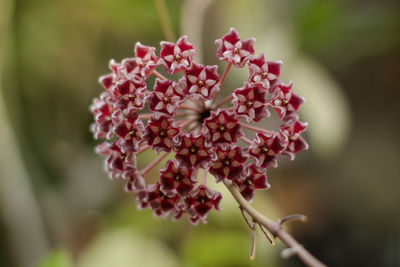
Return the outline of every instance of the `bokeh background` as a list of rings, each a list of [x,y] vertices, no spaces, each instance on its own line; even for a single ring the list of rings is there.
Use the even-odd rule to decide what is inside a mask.
[[[123,0],[0,0],[0,266],[31,266],[54,267],[83,266],[200,266],[303,266],[296,258],[285,260],[279,258],[283,245],[270,246],[262,236],[258,237],[255,261],[249,261],[250,234],[233,200],[224,190],[223,211],[210,213],[208,225],[191,226],[186,220],[175,222],[153,218],[151,211],[137,211],[132,195],[122,192],[122,183],[109,180],[102,169],[102,158],[93,153],[95,143],[88,128],[93,118],[87,109],[92,99],[102,91],[96,77],[106,72],[109,59],[120,59],[132,56],[135,42],[159,47],[160,40],[164,39],[153,1]],[[305,224],[291,223],[285,227],[308,249],[329,266],[400,266],[400,128],[400,86],[400,6],[397,0],[364,1],[328,0],[253,0],[241,1],[219,0],[166,0],[167,6],[175,33],[188,35],[199,51],[198,60],[208,64],[217,64],[214,41],[234,26],[244,38],[256,37],[256,53],[265,52],[270,59],[283,61],[282,78],[295,83],[295,89],[308,100],[301,108],[302,118],[310,123],[306,137],[310,144],[310,150],[299,154],[293,163],[282,157],[279,168],[269,171],[270,190],[258,193],[254,205],[270,218],[277,218],[294,213],[306,214],[311,219]],[[231,88],[240,87],[248,71],[242,70],[228,76],[227,83]],[[144,158],[140,164],[150,160]]]

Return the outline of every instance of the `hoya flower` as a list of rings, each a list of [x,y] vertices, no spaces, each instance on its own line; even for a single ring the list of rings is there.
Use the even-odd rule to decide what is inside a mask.
[[[182,97],[182,94],[177,84],[171,81],[167,80],[162,80],[157,78],[155,83],[153,92],[151,94],[148,99],[149,103],[149,106],[152,111],[164,113],[168,114],[172,114],[176,109],[181,101]]]
[[[241,40],[238,33],[235,29],[231,28],[228,34],[219,39],[214,42],[218,45],[217,56],[218,58],[236,66],[236,67],[241,68],[249,61],[254,53],[254,45],[255,39],[253,38],[248,39],[244,40]]]
[[[304,102],[304,98],[298,95],[292,91],[293,87],[293,83],[290,82],[289,84],[279,84],[276,89],[273,96],[270,100],[270,104],[272,108],[276,111],[281,119],[285,121],[291,118],[297,119],[298,117],[297,111],[300,105]]]
[[[287,137],[288,141],[287,147],[286,148],[282,153],[290,156],[292,161],[295,157],[295,154],[301,151],[308,149],[308,145],[306,141],[302,138],[300,134],[306,130],[308,125],[307,123],[304,123],[297,120],[291,120],[287,122],[287,123],[280,126],[280,131]]]
[[[209,188],[204,185],[201,185],[191,192],[189,197],[185,201],[187,211],[191,221],[195,223],[203,218],[204,220],[212,208],[220,210],[220,202],[222,198],[221,194]]]
[[[219,87],[218,83],[220,79],[220,77],[217,71],[217,66],[206,66],[193,62],[189,68],[186,71],[185,79],[186,83],[186,87],[185,92],[190,94],[197,98],[200,97],[207,100],[212,99],[215,94],[219,91]]]
[[[135,47],[135,57],[123,59],[121,63],[111,60],[109,64],[110,72],[99,79],[104,90],[89,108],[95,118],[91,128],[95,139],[102,139],[95,152],[105,157],[105,169],[111,177],[125,180],[125,191],[134,194],[139,209],[150,208],[156,216],[169,217],[176,220],[186,216],[191,223],[206,222],[210,210],[220,210],[221,193],[207,187],[209,179],[232,186],[249,202],[253,199],[255,191],[269,188],[266,175],[267,168],[276,167],[279,154],[289,155],[293,160],[295,153],[307,149],[307,144],[301,136],[308,124],[298,121],[298,110],[303,98],[293,92],[291,83],[285,84],[280,79],[281,62],[267,61],[264,55],[254,58],[253,38],[241,40],[237,32],[232,28],[229,33],[216,41],[218,58],[229,63],[222,75],[216,66],[206,66],[192,60],[197,51],[184,35],[176,43],[162,42],[159,57],[155,48],[137,43]],[[241,88],[230,88],[223,84],[231,67],[243,68],[248,62],[250,71]],[[269,107],[278,112],[281,126],[267,129],[259,128],[253,123],[258,122],[262,125],[276,125],[268,123]],[[137,159],[147,150],[155,151],[153,159],[144,167]],[[157,71],[162,64],[169,76],[165,77]],[[219,100],[220,90],[225,90],[226,99]],[[180,78],[169,75],[181,72]],[[153,75],[157,79],[148,79]]]
[[[256,165],[263,168],[270,166],[277,167],[277,155],[281,153],[286,147],[286,138],[278,133],[276,132],[256,132],[256,138],[253,144],[250,145],[249,149],[249,153],[252,158],[256,160]]]
[[[181,196],[185,196],[193,189],[196,182],[196,179],[193,174],[193,168],[185,166],[174,160],[169,160],[166,164],[164,169],[160,170],[160,176],[161,190],[168,193],[174,190]]]
[[[240,177],[243,173],[243,165],[247,160],[248,156],[243,153],[241,147],[233,145],[225,148],[225,149],[217,147],[211,162],[211,165],[209,170],[211,174],[213,174],[218,182],[226,179],[231,180]]]
[[[210,159],[209,146],[210,145],[206,142],[206,138],[202,135],[198,134],[182,134],[181,139],[181,143],[176,149],[176,158],[186,165],[195,167],[202,166]]]
[[[269,115],[267,108],[266,101],[266,91],[259,85],[255,84],[251,84],[246,82],[243,87],[239,88],[234,91],[234,98],[233,103],[235,108],[235,112],[241,117],[245,118],[247,122],[256,122]]]
[[[179,127],[175,126],[175,124],[172,119],[163,115],[154,115],[150,120],[146,128],[146,132],[144,137],[149,145],[151,145],[155,151],[159,152],[160,151],[171,151],[173,146],[174,138],[178,135],[180,131]]]
[[[134,113],[114,126],[114,132],[120,137],[121,143],[121,149],[123,152],[132,151],[136,151],[139,149],[139,145],[143,139],[143,137],[145,130],[143,123],[140,119],[139,115],[136,113]]]
[[[178,40],[176,44],[169,42],[161,42],[161,46],[160,59],[159,63],[163,65],[168,73],[173,74],[180,71],[185,70],[189,67],[192,62],[193,57],[196,53],[195,49],[193,45],[187,41],[187,36],[183,36]]]
[[[152,74],[150,73],[158,66],[158,58],[155,53],[156,49],[155,47],[146,46],[138,42],[135,46],[135,57],[126,59],[122,61],[122,64],[126,73],[126,76],[131,77],[139,76],[145,78]]]
[[[254,163],[248,165],[244,171],[244,176],[240,179],[234,179],[234,183],[238,186],[239,191],[245,199],[249,202],[253,200],[254,196],[254,191],[258,189],[259,190],[268,189],[270,186],[267,181],[266,173],[265,169],[258,168]]]
[[[259,84],[272,93],[275,87],[274,85],[279,81],[280,70],[282,63],[281,61],[266,61],[265,55],[261,53],[259,57],[250,59],[249,64],[250,75],[249,80],[250,82]]]
[[[177,192],[170,192],[167,194],[163,193],[160,189],[160,183],[156,183],[148,186],[148,191],[147,196],[145,200],[151,207],[153,211],[156,216],[166,216],[175,209],[175,207],[179,199],[179,196],[175,193]]]
[[[216,144],[219,143],[224,144],[228,144],[235,143],[239,137],[243,134],[240,129],[240,124],[238,123],[238,119],[236,114],[223,109],[222,109],[217,112],[212,112],[209,118],[204,120],[204,125],[207,129],[209,133],[209,137],[212,143]]]

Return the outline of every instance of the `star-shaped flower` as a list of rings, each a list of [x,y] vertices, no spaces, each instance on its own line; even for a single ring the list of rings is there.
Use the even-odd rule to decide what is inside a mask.
[[[168,160],[164,168],[165,169],[160,170],[160,176],[161,190],[166,193],[175,190],[182,197],[187,195],[193,188],[196,182],[196,179],[193,174],[193,168],[185,166],[174,160]]]
[[[237,67],[242,68],[246,63],[254,54],[254,47],[253,47],[255,39],[251,38],[245,40],[241,40],[238,33],[235,29],[231,28],[228,34],[219,39],[214,42],[218,45],[217,53],[217,57],[221,60],[227,61],[231,64],[235,65]]]
[[[233,102],[235,110],[239,117],[244,117],[247,122],[255,122],[259,121],[263,118],[270,115],[267,109],[266,102],[266,92],[260,85],[256,84],[252,84],[245,82],[244,86],[235,90],[234,93],[234,98]]]
[[[290,156],[292,161],[295,157],[295,153],[308,149],[308,145],[306,141],[302,138],[300,134],[306,130],[308,125],[307,123],[304,123],[297,120],[291,120],[286,123],[287,124],[281,125],[280,129],[281,133],[285,135],[288,139],[288,143],[286,148],[282,153]]]
[[[250,76],[248,81],[259,84],[271,92],[272,92],[275,87],[274,85],[279,81],[280,70],[282,63],[281,61],[268,61],[265,59],[265,55],[261,53],[257,58],[250,59],[249,64]]]
[[[240,177],[243,173],[243,166],[249,157],[243,153],[241,147],[236,145],[232,145],[225,148],[226,149],[217,147],[213,156],[209,170],[209,172],[215,176],[217,183],[225,179],[231,180]]]
[[[205,220],[205,219],[212,208],[214,208],[217,210],[221,210],[219,205],[222,198],[222,196],[220,193],[209,188],[204,185],[201,185],[194,190],[190,194],[185,200],[186,208],[189,216],[192,223],[196,223],[201,219]]]
[[[256,132],[256,138],[253,144],[250,145],[248,150],[251,157],[255,159],[257,167],[265,168],[269,166],[277,167],[277,155],[281,153],[285,149],[287,144],[287,140],[285,136],[276,132],[268,131],[262,132]]]
[[[103,139],[101,138],[111,139],[114,135],[113,130],[112,132],[113,126],[111,116],[114,111],[114,108],[112,104],[109,99],[111,97],[108,91],[103,92],[100,98],[94,98],[93,103],[90,107],[90,111],[94,114],[95,121],[90,128],[94,135],[94,139]]]
[[[236,143],[237,139],[238,138],[243,135],[241,130],[238,121],[236,113],[230,112],[224,109],[221,109],[216,112],[211,112],[210,117],[204,120],[203,124],[208,131],[208,135],[210,139],[213,144],[227,144]]]
[[[156,49],[155,47],[146,46],[138,42],[135,46],[135,58],[128,58],[122,61],[122,63],[126,72],[126,76],[130,77],[135,76],[140,76],[144,78],[147,78],[158,65],[158,58],[155,53]]]
[[[181,135],[180,145],[177,146],[176,153],[176,157],[179,161],[188,166],[192,166],[197,167],[203,166],[210,158],[209,148],[209,144],[206,142],[206,138],[201,134],[190,134],[186,133]]]
[[[188,68],[192,61],[193,57],[196,53],[193,45],[187,41],[187,36],[183,36],[176,42],[178,43],[164,42],[164,41],[160,43],[161,47],[160,58],[159,63],[163,65],[165,69],[169,74],[173,74],[180,71],[185,70]]]
[[[167,152],[171,151],[174,140],[175,137],[179,136],[180,128],[176,126],[172,119],[161,114],[155,114],[150,120],[146,128],[146,132],[144,138],[148,143],[150,145],[152,145],[153,149],[158,152],[163,151]]]
[[[174,113],[177,108],[182,101],[182,93],[176,83],[169,80],[162,80],[157,78],[154,86],[154,90],[148,98],[149,106],[152,111],[164,113],[169,115]]]
[[[293,83],[290,82],[289,84],[279,84],[276,88],[273,96],[269,102],[270,106],[276,111],[281,119],[285,121],[291,119],[298,119],[297,111],[300,105],[304,102],[304,98],[298,95],[292,91],[293,87]]]
[[[177,192],[172,192],[172,191],[167,194],[161,191],[160,186],[161,188],[159,181],[158,183],[149,185],[148,188],[147,196],[145,201],[148,202],[155,215],[164,217],[168,216],[170,212],[172,212],[175,208],[180,198],[176,193]]]
[[[137,80],[125,80],[116,84],[116,85],[113,89],[113,94],[116,99],[114,106],[116,110],[120,110],[125,116],[135,111],[143,109],[145,102],[145,97],[146,85],[143,81]]]
[[[243,178],[239,179],[235,179],[234,182],[237,186],[240,192],[245,199],[250,202],[254,199],[254,191],[257,189],[267,189],[271,186],[267,183],[266,170],[258,168],[255,164],[251,163],[253,164],[248,165],[244,171]]]
[[[145,132],[144,126],[137,113],[133,113],[129,116],[119,122],[114,128],[114,132],[121,138],[121,148],[123,152],[131,151],[133,152],[138,150],[140,144],[143,139],[143,136]]]
[[[218,81],[219,83],[220,78],[217,71],[217,66],[206,66],[193,62],[190,67],[186,71],[185,78],[186,84],[185,88],[185,92],[192,95],[196,98],[200,97],[207,100],[212,99],[219,90],[219,86]]]

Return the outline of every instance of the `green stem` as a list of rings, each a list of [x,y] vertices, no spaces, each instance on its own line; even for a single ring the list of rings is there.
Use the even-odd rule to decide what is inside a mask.
[[[172,42],[175,41],[175,37],[174,33],[168,14],[165,2],[165,0],[154,0],[155,5],[157,13],[163,33],[164,36],[167,40]]]

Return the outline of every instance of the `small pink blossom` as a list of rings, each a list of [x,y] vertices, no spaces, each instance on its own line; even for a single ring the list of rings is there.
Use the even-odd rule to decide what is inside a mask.
[[[160,182],[162,191],[168,193],[174,190],[181,196],[185,196],[193,189],[196,182],[196,179],[193,174],[193,168],[185,166],[173,160],[168,160],[164,168],[165,169],[160,170]]]
[[[169,213],[173,212],[180,198],[176,193],[177,192],[172,192],[172,191],[167,194],[161,191],[160,186],[160,183],[159,183],[148,185],[147,196],[145,200],[153,211],[154,215],[159,216],[165,217],[169,215]]]
[[[259,84],[267,90],[272,93],[275,87],[275,85],[279,80],[280,70],[282,63],[281,61],[266,61],[264,54],[260,54],[260,56],[256,58],[250,59],[249,64],[250,76],[248,81]]]
[[[217,71],[217,66],[206,66],[193,62],[190,67],[186,70],[185,79],[186,83],[186,87],[185,92],[197,98],[201,97],[208,100],[213,98],[215,94],[219,91],[219,86],[218,81],[219,83],[220,77]]]
[[[251,163],[253,164],[248,165],[244,171],[243,177],[240,179],[233,179],[243,197],[249,202],[253,200],[254,196],[254,191],[257,189],[268,189],[270,186],[267,181],[266,173],[265,169],[258,168],[255,164]]]
[[[236,143],[237,139],[244,134],[240,131],[240,125],[238,121],[236,113],[226,111],[228,110],[221,109],[217,112],[212,112],[209,118],[204,120],[203,125],[208,129],[209,137],[210,141],[214,144],[227,144]]]
[[[162,80],[157,78],[154,86],[154,90],[148,98],[149,106],[152,111],[159,112],[167,114],[171,114],[175,112],[181,102],[182,98],[182,93],[179,88],[177,84],[169,80]]]
[[[221,210],[220,206],[220,202],[222,198],[221,194],[209,188],[204,185],[201,185],[191,192],[188,198],[185,199],[186,208],[189,216],[192,223],[196,223],[200,220],[205,219],[213,207],[217,210]]]
[[[120,122],[114,127],[114,131],[121,139],[121,148],[123,152],[132,151],[137,151],[141,142],[142,142],[145,131],[144,125],[140,119],[139,115],[137,113],[133,113],[124,120]]]
[[[288,139],[288,143],[286,148],[282,153],[290,156],[292,161],[295,157],[295,153],[308,149],[308,145],[306,141],[302,138],[300,134],[306,130],[308,125],[307,123],[304,123],[297,120],[291,120],[286,123],[287,124],[281,125],[280,129],[281,133],[285,135]]]
[[[146,132],[144,138],[150,146],[152,144],[153,149],[158,152],[162,151],[166,151],[170,152],[173,146],[174,138],[177,137],[180,131],[180,128],[176,126],[173,120],[166,116],[157,114],[151,118],[146,128]]]
[[[255,122],[259,121],[263,118],[270,115],[267,109],[266,102],[266,93],[263,88],[256,84],[252,84],[245,82],[244,86],[235,90],[233,103],[235,108],[235,112],[237,113],[239,117],[244,117],[247,122]]]
[[[184,164],[188,166],[192,166],[196,167],[203,166],[210,158],[209,148],[209,144],[206,142],[206,138],[202,135],[198,134],[182,134],[180,144],[176,149],[176,158]]]
[[[256,165],[259,167],[265,168],[269,166],[277,167],[277,155],[281,153],[286,148],[287,142],[286,137],[276,132],[256,132],[256,138],[253,144],[251,144],[248,150],[251,157],[256,160]]]
[[[269,101],[270,105],[278,114],[281,119],[285,121],[291,118],[298,119],[297,111],[300,105],[304,102],[304,98],[298,95],[292,91],[293,87],[293,83],[291,82],[288,84],[279,84],[276,89],[273,96]]]
[[[255,40],[254,38],[243,40],[240,39],[239,35],[235,29],[231,28],[228,34],[219,39],[214,42],[218,45],[217,56],[220,60],[226,61],[234,65],[239,68],[242,68],[248,62],[254,54],[254,47],[253,47]]]
[[[188,68],[192,61],[193,57],[196,53],[193,45],[187,41],[187,36],[183,36],[176,42],[178,43],[164,42],[164,41],[160,43],[161,46],[160,59],[159,63],[163,65],[165,69],[169,74],[173,74],[180,71],[185,70]]]
[[[240,177],[243,173],[243,166],[249,157],[243,153],[241,147],[234,145],[225,148],[225,149],[217,147],[213,156],[210,167],[209,172],[215,176],[217,182],[221,181],[225,179],[230,180]]]

